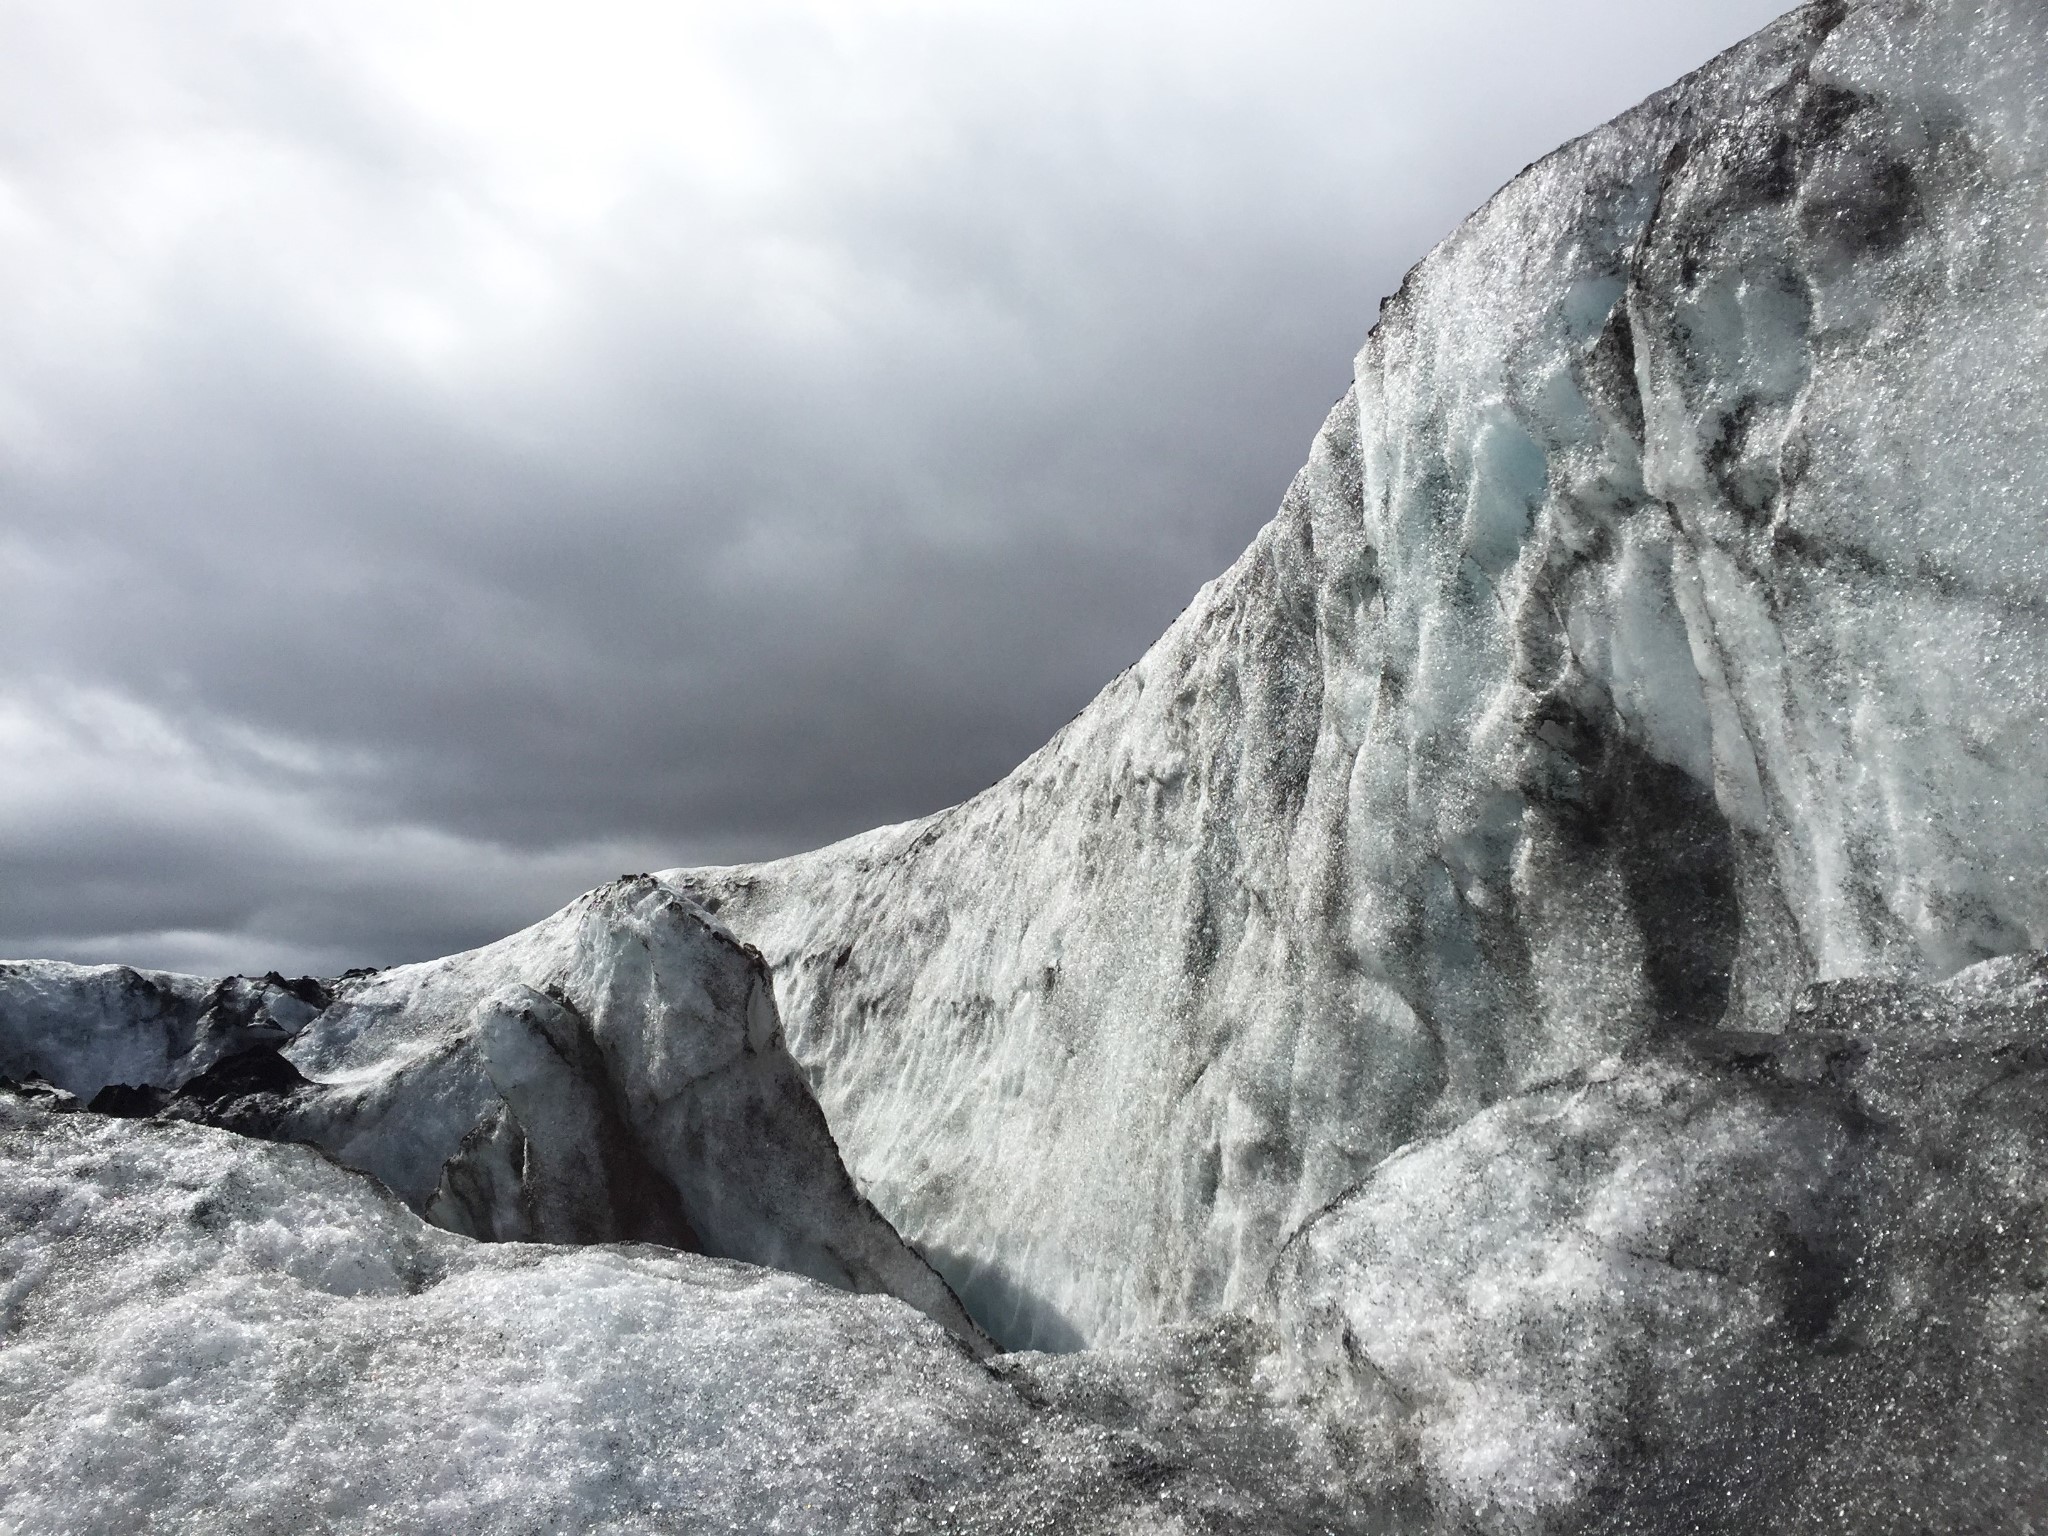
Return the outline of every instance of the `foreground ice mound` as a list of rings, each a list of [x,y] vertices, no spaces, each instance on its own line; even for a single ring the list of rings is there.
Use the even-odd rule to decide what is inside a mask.
[[[477,1238],[582,1243],[634,1238],[790,1270],[845,1289],[895,1294],[978,1345],[981,1337],[953,1295],[851,1185],[823,1116],[784,1046],[771,989],[759,959],[700,909],[642,876],[595,891],[533,928],[471,953],[327,984],[235,978],[222,982],[38,962],[0,966],[0,1074],[40,1078],[103,1109],[205,1120],[257,1135],[308,1143],[377,1178],[436,1224]]]
[[[1356,1418],[1400,1425],[1438,1508],[1471,1511],[1501,1528],[1672,1532],[2022,1530],[2048,1506],[2048,954],[1979,965],[1944,987],[1827,983],[1810,990],[1785,1033],[1702,1031],[1681,1050],[1627,1065],[1615,1060],[1504,1100],[1445,1135],[1409,1145],[1293,1235],[1270,1287],[1303,1358],[1323,1363],[1332,1399],[1352,1401]]]
[[[11,1532],[406,1533],[821,1533],[1387,1530],[1380,1500],[1349,1500],[1349,1479],[1250,1379],[1256,1341],[1226,1329],[1113,1362],[978,1364],[956,1339],[892,1299],[849,1295],[766,1269],[644,1247],[569,1248],[477,1243],[428,1227],[380,1187],[309,1152],[194,1126],[53,1113],[0,1089],[0,1528]]]
[[[1531,168],[1419,265],[1389,303],[1279,516],[1148,654],[1011,777],[956,810],[773,865],[671,874],[766,954],[790,1034],[860,1183],[1001,1336],[1020,1344],[1106,1339],[1153,1322],[1255,1303],[1284,1238],[1391,1152],[1537,1082],[1716,1026],[1772,1030],[1809,980],[1865,976],[1927,981],[2048,937],[2048,11],[2036,0],[1881,0],[1802,9],[1677,87]]]

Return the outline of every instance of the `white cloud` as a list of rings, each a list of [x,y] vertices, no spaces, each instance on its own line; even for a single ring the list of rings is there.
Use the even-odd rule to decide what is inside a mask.
[[[236,728],[209,742],[165,711],[106,690],[67,687],[46,691],[16,686],[0,693],[0,845],[8,848],[20,883],[0,897],[0,954],[96,960],[115,955],[129,963],[163,969],[334,972],[353,964],[420,958],[509,932],[600,880],[657,865],[666,845],[604,838],[548,849],[517,849],[402,820],[367,819],[328,791],[337,765],[308,745]],[[127,872],[53,896],[34,879],[73,859]],[[196,909],[214,921],[190,926],[182,916]]]

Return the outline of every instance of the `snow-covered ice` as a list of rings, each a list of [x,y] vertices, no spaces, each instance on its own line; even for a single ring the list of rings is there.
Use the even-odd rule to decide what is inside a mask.
[[[954,1337],[891,1298],[851,1295],[772,1269],[648,1248],[483,1244],[426,1226],[385,1189],[308,1151],[200,1127],[51,1112],[0,1089],[0,1528],[12,1532],[617,1532],[1177,1532],[1250,1522],[1267,1531],[1377,1531],[1399,1493],[1346,1500],[1350,1472],[1283,1426],[1286,1414],[1252,1379],[1258,1343],[1225,1333],[1117,1361],[1113,1382],[1055,1360],[982,1365]]]

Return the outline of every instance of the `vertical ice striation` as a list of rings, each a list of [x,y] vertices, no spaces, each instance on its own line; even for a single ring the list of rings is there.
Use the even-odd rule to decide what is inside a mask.
[[[671,874],[766,954],[789,1033],[863,1188],[1008,1343],[1063,1345],[1257,1300],[1282,1241],[1393,1150],[1529,1085],[1717,1026],[1774,1029],[1808,981],[1855,977],[1932,982],[1984,958],[2048,944],[2048,236],[2048,12],[2030,0],[1877,0],[1807,6],[1636,110],[1531,167],[1417,267],[1390,301],[1277,518],[1146,656],[1011,777],[953,811],[768,866]]]

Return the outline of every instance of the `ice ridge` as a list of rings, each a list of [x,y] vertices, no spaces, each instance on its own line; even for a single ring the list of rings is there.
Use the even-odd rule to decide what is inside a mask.
[[[327,983],[235,978],[222,982],[48,962],[0,964],[0,1076],[44,1081],[106,1113],[195,1120],[320,1148],[346,1167],[373,1175],[438,1227],[483,1240],[570,1243],[641,1241],[780,1268],[847,1290],[895,1294],[982,1349],[987,1343],[946,1286],[851,1184],[824,1118],[787,1051],[762,961],[703,910],[643,875],[591,892],[554,917],[477,952]]]
[[[1529,169],[1417,266],[1384,309],[1280,514],[1147,655],[1008,779],[957,809],[769,866],[668,873],[764,951],[787,1028],[862,1186],[972,1303],[997,1287],[1016,1344],[1111,1339],[1152,1324],[1255,1303],[1284,1236],[1397,1149],[1535,1083],[1712,1027],[1774,1029],[1807,982],[1853,976],[1934,981],[1985,957],[2048,946],[2048,453],[2048,44],[2038,3],[1873,3],[1802,8],[1682,83]]]

